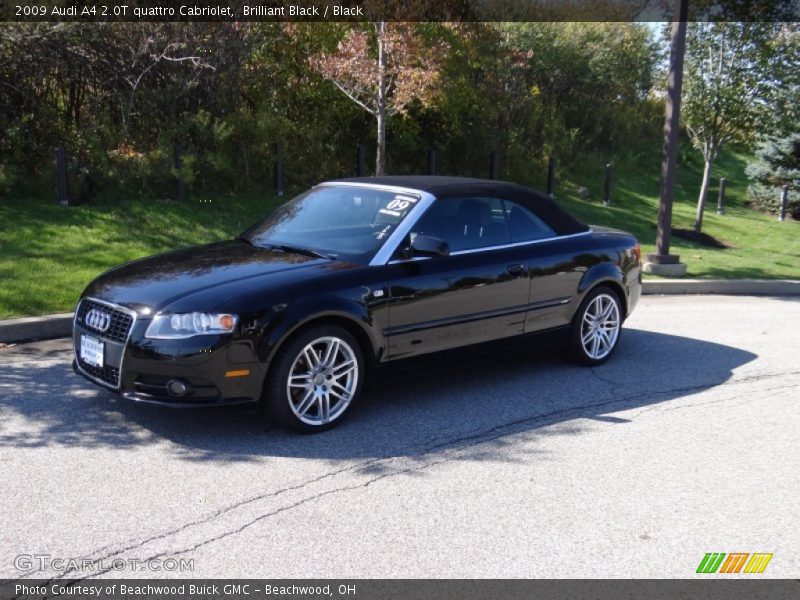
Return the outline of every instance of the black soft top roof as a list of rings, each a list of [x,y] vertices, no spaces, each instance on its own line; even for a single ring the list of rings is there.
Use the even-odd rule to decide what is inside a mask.
[[[430,193],[438,198],[477,194],[484,196],[505,198],[518,202],[532,210],[550,226],[557,234],[562,235],[587,231],[588,226],[576,219],[555,203],[553,199],[542,193],[515,183],[483,179],[447,176],[382,176],[380,177],[359,177],[334,180],[339,183],[360,183],[401,187]]]

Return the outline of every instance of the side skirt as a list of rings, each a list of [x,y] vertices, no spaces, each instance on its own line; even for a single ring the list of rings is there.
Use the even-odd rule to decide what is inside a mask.
[[[499,360],[517,355],[521,352],[557,352],[562,350],[566,344],[571,326],[567,325],[543,331],[523,334],[517,337],[470,345],[464,347],[436,352],[419,356],[391,360],[376,366],[379,371],[390,372],[400,372],[458,363],[468,360],[482,359],[491,360]]]

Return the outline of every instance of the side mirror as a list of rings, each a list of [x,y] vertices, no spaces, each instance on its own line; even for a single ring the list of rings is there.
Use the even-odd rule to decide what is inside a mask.
[[[416,235],[410,246],[412,256],[443,257],[449,256],[450,252],[449,246],[444,240],[432,236],[420,235]]]

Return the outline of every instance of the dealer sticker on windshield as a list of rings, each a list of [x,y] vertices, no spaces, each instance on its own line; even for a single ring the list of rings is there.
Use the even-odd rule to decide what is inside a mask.
[[[386,208],[379,209],[379,213],[401,218],[419,199],[411,196],[397,195],[387,204]]]

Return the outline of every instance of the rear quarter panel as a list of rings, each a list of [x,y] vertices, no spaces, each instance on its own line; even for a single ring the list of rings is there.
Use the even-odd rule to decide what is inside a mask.
[[[641,294],[641,266],[635,250],[638,246],[636,238],[631,234],[622,231],[593,226],[590,238],[598,259],[602,259],[587,267],[579,285],[578,294],[580,299],[573,308],[573,312],[589,291],[598,285],[605,283],[609,284],[620,293],[623,304],[623,314],[627,317],[635,307]]]
[[[641,287],[641,276],[639,264],[634,252],[636,241],[632,235],[614,230],[594,229],[585,235],[572,236],[568,238],[531,246],[528,254],[530,279],[530,310],[527,317],[525,331],[530,333],[569,325],[574,315],[587,293],[596,286],[605,283],[614,287],[619,294],[624,305],[624,315],[628,315],[638,301]]]

